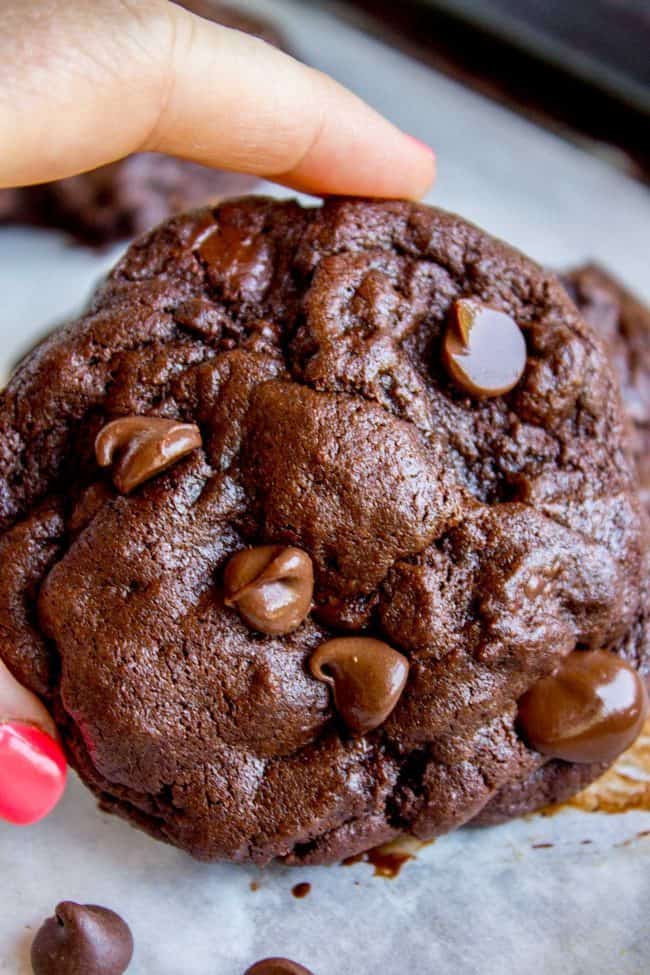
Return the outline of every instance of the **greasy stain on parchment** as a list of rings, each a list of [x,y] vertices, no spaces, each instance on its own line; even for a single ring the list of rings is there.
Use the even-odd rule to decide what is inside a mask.
[[[645,723],[642,733],[632,747],[620,757],[614,765],[597,781],[565,803],[546,807],[541,811],[541,815],[551,815],[564,808],[576,808],[587,812],[620,813],[636,810],[650,811],[650,717]],[[420,849],[428,844],[406,835],[398,838],[387,844],[346,859],[343,865],[351,865],[363,861],[374,867],[374,875],[392,879],[398,876],[403,866],[409,861],[415,859]],[[545,848],[552,844],[536,844],[534,848]]]
[[[586,789],[562,805],[566,807],[576,808],[590,812],[620,813],[636,810],[650,811],[650,717],[646,722],[640,736],[632,747],[619,758],[612,768]],[[550,811],[559,808],[551,807]]]
[[[398,877],[403,866],[408,862],[415,859],[418,852],[426,846],[431,845],[434,841],[421,841],[411,836],[405,834],[387,843],[364,852],[349,857],[342,861],[344,866],[350,866],[360,862],[369,863],[374,869],[374,875],[388,879],[394,879]]]

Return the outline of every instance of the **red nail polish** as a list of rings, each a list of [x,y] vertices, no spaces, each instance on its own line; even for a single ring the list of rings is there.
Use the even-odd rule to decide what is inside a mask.
[[[50,736],[36,727],[18,722],[8,722],[0,726],[0,817],[16,825],[30,825],[45,817],[56,805],[64,792],[67,770],[64,754],[59,744]]]
[[[411,141],[421,149],[425,151],[432,156],[436,156],[434,150],[428,145],[414,136],[407,134],[408,139]]]

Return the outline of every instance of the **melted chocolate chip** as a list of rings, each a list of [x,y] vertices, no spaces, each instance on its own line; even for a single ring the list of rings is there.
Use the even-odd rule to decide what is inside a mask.
[[[345,858],[342,862],[343,866],[350,866],[360,863],[366,863],[374,867],[373,876],[392,880],[398,877],[406,863],[415,859],[415,853],[403,846],[404,836],[396,840]],[[419,844],[419,847],[426,845],[409,837],[409,846],[415,850],[414,844]]]
[[[198,254],[205,267],[208,279],[219,287],[226,299],[246,298],[250,300],[259,300],[269,284],[272,274],[270,259],[263,242],[247,228],[221,222],[218,226],[214,225],[212,231],[202,239],[198,248]]]
[[[216,343],[221,337],[224,326],[227,322],[226,316],[220,308],[206,298],[193,298],[180,303],[174,310],[174,320],[196,334],[209,341]]]
[[[244,975],[313,975],[310,971],[303,966],[286,958],[268,958],[258,962],[245,971]]]
[[[526,343],[519,325],[509,315],[485,305],[476,299],[467,298],[455,301],[452,311],[452,317],[443,341],[442,356],[445,367],[456,384],[465,392],[477,397],[492,397],[504,394],[513,388],[522,377],[526,364]]]
[[[299,899],[303,899],[309,895],[311,891],[311,884],[306,882],[295,884],[292,889],[292,894],[294,898]]]
[[[584,763],[612,761],[635,741],[641,731],[648,709],[647,693],[642,679],[635,670],[615,654],[602,651],[576,651],[569,655],[554,674],[539,681],[519,700],[518,723],[522,735],[529,745],[540,753],[569,762]]]
[[[113,480],[116,487],[122,494],[128,494],[146,481],[170,467],[202,444],[201,435],[198,426],[158,417],[136,416],[126,416],[108,423],[98,434],[95,445],[96,458],[100,467],[107,467],[113,464]]]
[[[266,634],[277,635],[286,634],[296,629],[310,612],[314,585],[312,561],[308,555],[298,548],[268,545],[243,550],[232,557],[226,567],[224,575],[225,606],[236,607],[244,621],[252,628]]]
[[[362,637],[345,637],[331,640],[321,645],[310,658],[310,670],[314,677],[330,685],[338,712],[352,733],[362,735],[380,726],[395,708],[407,681],[409,666],[408,660],[388,645],[375,639]]]
[[[71,902],[63,902],[57,906],[54,916],[45,921],[33,941],[31,952],[31,961],[34,975],[121,975],[126,971],[133,954],[133,939],[128,925],[111,910],[96,905],[81,905]]]

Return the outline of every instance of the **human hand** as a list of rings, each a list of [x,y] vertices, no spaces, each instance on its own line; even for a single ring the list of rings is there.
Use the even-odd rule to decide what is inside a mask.
[[[435,162],[432,151],[403,133],[329,77],[298,62],[260,40],[197,17],[168,0],[30,0],[4,0],[0,42],[0,187],[27,185],[57,179],[97,167],[137,151],[156,151],[184,157],[205,165],[255,174],[310,193],[416,198],[424,194],[434,178]]]

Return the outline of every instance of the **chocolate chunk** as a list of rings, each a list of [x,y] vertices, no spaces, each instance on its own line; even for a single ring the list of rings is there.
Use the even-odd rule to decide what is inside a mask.
[[[33,941],[31,952],[31,961],[34,975],[122,975],[129,965],[133,954],[133,939],[130,929],[123,919],[109,909],[94,905],[81,905],[71,902],[63,902],[58,905],[54,916],[45,921]]]
[[[321,645],[310,658],[310,670],[315,677],[331,686],[337,710],[352,733],[361,735],[373,730],[383,723],[396,706],[407,681],[409,664],[405,657],[383,642],[371,638],[359,637],[345,637],[331,640]]]
[[[647,693],[643,681],[637,672],[618,656],[604,651],[575,651],[567,657],[553,675],[539,681],[520,700],[518,710],[518,724],[521,733],[529,745],[540,753],[569,762],[584,763],[612,761],[636,740],[641,731],[648,709]]]
[[[457,300],[452,307],[451,320],[444,338],[442,352],[444,364],[455,383],[465,392],[478,397],[492,397],[501,395],[511,390],[521,380],[526,364],[526,344],[521,329],[510,316],[475,299],[467,298]]]
[[[220,226],[214,225],[212,232],[204,238],[198,250],[199,256],[205,267],[208,278],[221,292],[228,301],[245,299],[258,301],[262,300],[272,276],[271,256],[266,240],[262,237],[251,235],[247,229],[225,223]]]
[[[319,605],[313,607],[312,614],[317,621],[328,628],[357,634],[368,626],[378,601],[377,593],[370,597],[358,595],[343,599],[331,596]]]
[[[226,567],[224,575],[225,606],[236,607],[244,621],[252,628],[266,634],[273,635],[287,634],[298,628],[309,613],[311,606],[314,581],[311,557],[298,548],[275,545],[268,545],[243,550],[232,557]]]
[[[313,975],[310,971],[303,966],[288,959],[276,957],[262,960],[247,969],[244,975]]]
[[[203,444],[199,428],[195,425],[157,417],[135,416],[125,416],[110,422],[100,431],[95,444],[96,458],[100,467],[107,467],[114,463],[113,480],[120,493],[128,494],[143,483],[165,470]]]

